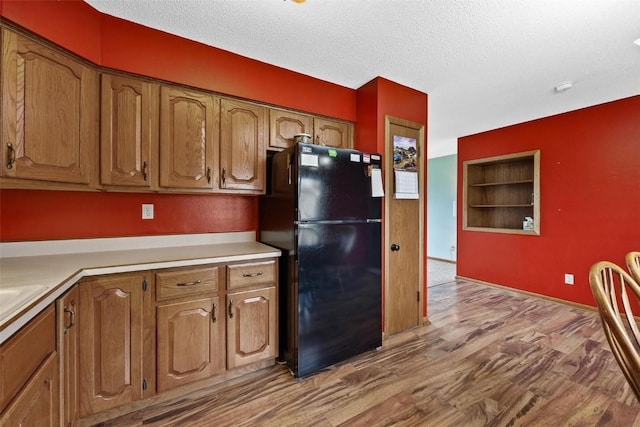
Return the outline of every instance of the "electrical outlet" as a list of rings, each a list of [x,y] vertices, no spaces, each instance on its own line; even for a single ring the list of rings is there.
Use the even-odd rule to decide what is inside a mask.
[[[564,278],[564,283],[568,285],[573,285],[574,283],[574,275],[572,274],[565,273]]]
[[[154,205],[152,204],[142,204],[142,219],[153,219],[154,217]]]

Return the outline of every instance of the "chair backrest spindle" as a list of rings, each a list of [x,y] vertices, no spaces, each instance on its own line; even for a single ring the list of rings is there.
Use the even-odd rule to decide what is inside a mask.
[[[634,307],[640,310],[640,287],[630,274],[616,264],[606,261],[602,261],[593,265],[590,270],[589,280],[592,291],[597,304],[604,331],[613,353],[626,379],[637,398],[640,402],[640,331],[636,323],[633,311]]]

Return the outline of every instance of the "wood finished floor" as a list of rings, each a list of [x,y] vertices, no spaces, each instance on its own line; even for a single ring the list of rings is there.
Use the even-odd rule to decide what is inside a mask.
[[[178,399],[117,418],[101,425],[110,426],[438,426],[640,426],[640,407],[626,383],[608,347],[597,313],[492,287],[458,280],[429,288],[429,318],[432,324],[387,338],[381,350],[370,352],[303,380],[294,380],[285,368],[277,366],[260,371],[240,380],[185,395]]]

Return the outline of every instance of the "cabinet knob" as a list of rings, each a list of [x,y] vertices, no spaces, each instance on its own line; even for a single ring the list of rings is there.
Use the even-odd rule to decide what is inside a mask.
[[[228,308],[229,318],[232,319],[233,317],[233,301],[234,300],[230,299]]]
[[[217,321],[217,304],[213,303],[212,310],[212,323],[216,323]]]
[[[400,246],[396,244],[392,244],[390,248],[392,252],[393,251],[398,251],[400,250]]]
[[[144,181],[148,181],[148,163],[149,162],[145,161],[143,163],[142,173]]]
[[[207,179],[207,183],[211,184],[211,167],[207,167],[206,175]]]

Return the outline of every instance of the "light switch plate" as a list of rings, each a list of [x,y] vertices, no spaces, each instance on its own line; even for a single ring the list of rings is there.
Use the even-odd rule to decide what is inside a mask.
[[[575,275],[566,273],[564,276],[564,280],[565,284],[572,285],[574,284],[574,276]]]

